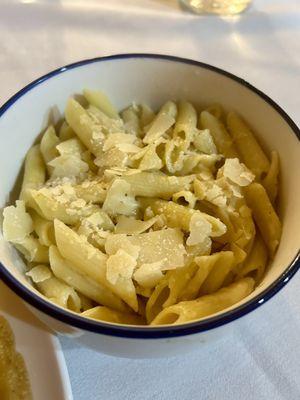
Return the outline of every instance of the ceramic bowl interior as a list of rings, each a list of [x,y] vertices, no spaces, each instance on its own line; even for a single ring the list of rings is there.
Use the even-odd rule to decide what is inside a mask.
[[[107,93],[118,109],[126,107],[133,101],[146,103],[155,109],[170,99],[187,99],[200,108],[218,101],[226,110],[236,110],[248,121],[267,153],[274,149],[279,152],[281,165],[280,188],[280,217],[283,222],[282,238],[278,251],[263,280],[250,296],[234,306],[231,311],[224,312],[214,317],[187,325],[197,331],[213,327],[212,322],[216,325],[221,325],[250,311],[273,295],[285,284],[298,268],[296,259],[299,248],[299,234],[300,208],[299,161],[300,157],[299,130],[282,109],[265,95],[239,78],[213,67],[192,61],[164,56],[142,55],[123,55],[84,61],[51,73],[25,88],[4,105],[0,112],[1,153],[0,164],[0,206],[2,207],[16,198],[16,187],[26,152],[46,126],[49,116],[63,114],[65,105],[69,96],[81,92],[83,88],[100,89]],[[6,243],[1,235],[0,246],[1,274],[6,283],[31,304],[56,318],[66,321],[72,325],[79,325],[85,329],[103,330],[107,324],[99,322],[91,322],[59,308],[46,301],[31,285],[24,275],[24,265],[22,260],[10,244]],[[135,328],[149,331],[154,330],[158,336],[168,334],[168,327],[160,328]],[[116,327],[114,331],[117,335],[122,330],[131,333],[135,331],[133,327]],[[177,326],[178,335],[185,334],[184,326]]]

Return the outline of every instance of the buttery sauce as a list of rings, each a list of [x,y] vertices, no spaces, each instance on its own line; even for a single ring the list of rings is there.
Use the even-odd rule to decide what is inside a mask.
[[[0,400],[32,400],[32,396],[28,374],[24,360],[21,354],[16,351],[14,335],[10,326],[4,317],[0,315]]]

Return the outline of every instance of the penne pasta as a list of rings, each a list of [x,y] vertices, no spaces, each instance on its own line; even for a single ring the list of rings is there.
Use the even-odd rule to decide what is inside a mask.
[[[68,122],[64,121],[63,122],[59,130],[59,140],[62,142],[75,137],[76,136],[75,132],[72,129],[67,123]]]
[[[71,202],[60,201],[58,197],[53,195],[45,190],[32,190],[29,192],[32,198],[32,208],[42,217],[50,221],[58,219],[67,224],[73,225],[79,222],[81,218],[86,217],[90,215],[99,210],[98,206],[94,205],[85,205],[85,202],[75,200]]]
[[[171,325],[204,318],[232,306],[248,295],[263,279],[269,256],[274,257],[281,237],[281,225],[275,209],[278,192],[279,156],[274,150],[270,162],[250,129],[238,115],[231,112],[227,118],[229,133],[224,125],[224,112],[220,105],[213,104],[201,112],[197,127],[197,111],[189,101],[168,101],[155,113],[146,105],[133,102],[119,113],[104,93],[86,88],[80,102],[71,97],[66,104],[65,116],[56,133],[54,126],[47,127],[39,145],[32,146],[27,155],[20,199],[3,210],[3,238],[12,243],[26,260],[29,273],[37,289],[51,301],[79,313],[84,317],[116,324],[143,325]]]
[[[30,235],[21,240],[13,244],[23,255],[28,262],[49,263],[48,247],[44,246],[40,243],[38,239],[37,239],[31,235]]]
[[[167,132],[169,128],[170,128],[174,125],[177,113],[177,107],[175,103],[169,101],[163,105],[161,109],[155,117],[146,131],[143,141],[146,145],[154,142]]]
[[[195,109],[191,103],[184,101],[180,101],[178,108],[178,113],[176,121],[173,132],[173,137],[182,139],[183,143],[183,147],[186,151],[188,149],[193,139],[194,134],[197,123],[197,113]]]
[[[240,301],[252,292],[254,284],[254,280],[250,278],[244,278],[226,287],[221,289],[213,294],[203,296],[195,300],[181,302],[175,305],[168,307],[161,311],[151,323],[152,326],[161,325],[169,325],[185,323],[197,319],[203,318],[221,311]]]
[[[87,101],[92,105],[98,108],[105,113],[108,117],[113,118],[119,118],[118,112],[112,104],[109,99],[103,92],[99,91],[95,91],[87,89],[83,89],[83,93]]]
[[[44,184],[46,176],[46,170],[45,166],[40,150],[40,145],[34,145],[28,152],[26,156],[24,169],[24,173],[22,185],[20,195],[20,199],[25,201],[26,204],[30,205],[30,201],[31,199],[29,194],[28,196],[28,190],[33,189],[39,188],[40,186]]]
[[[121,113],[122,120],[124,121],[125,129],[129,134],[132,134],[136,136],[141,136],[141,129],[140,122],[138,114],[136,110],[133,106],[130,106]]]
[[[121,312],[116,311],[109,308],[101,306],[97,306],[82,313],[81,315],[90,318],[103,321],[121,324],[132,325],[145,325],[145,321],[141,317],[137,315]]]
[[[49,127],[43,135],[40,145],[40,149],[43,159],[46,164],[58,156],[58,152],[56,148],[56,147],[59,143],[59,139],[56,134],[55,130],[53,126],[49,126]],[[51,172],[51,168],[48,167],[48,171]]]
[[[208,222],[211,226],[212,229],[211,234],[212,237],[222,236],[226,231],[226,227],[219,219],[215,218],[208,214],[177,204],[173,202],[169,202],[161,200],[156,200],[149,198],[151,199],[140,200],[140,202],[144,208],[150,207],[155,215],[162,214],[166,220],[168,226],[175,228],[180,228],[185,231],[190,231],[190,224],[192,216],[196,215]]]
[[[106,264],[108,257],[99,250],[90,244],[77,234],[74,231],[58,220],[54,220],[56,242],[58,249],[62,256],[70,262],[78,272],[87,276],[96,282],[106,287],[123,300],[135,311],[137,311],[137,301],[136,294],[133,283],[130,279],[126,280],[120,280],[117,285],[113,285],[107,280],[106,273]]]
[[[31,215],[33,223],[33,227],[36,233],[41,244],[48,247],[55,243],[54,226],[52,221],[47,220],[43,218],[37,213],[35,211],[31,210]]]
[[[277,152],[276,151],[272,151],[271,156],[271,162],[270,167],[265,178],[263,179],[262,183],[265,188],[269,198],[272,204],[274,204],[276,200],[278,194],[278,190],[279,168],[279,156]]]
[[[240,278],[249,276],[254,277],[256,282],[259,282],[263,276],[266,266],[268,258],[268,254],[267,249],[260,235],[258,233],[257,235],[251,251],[247,259],[238,270],[237,275]]]
[[[173,194],[179,191],[184,189],[188,189],[190,184],[193,179],[193,176],[177,177],[172,177],[162,174],[153,173],[147,172],[141,172],[136,174],[128,175],[123,175],[122,179],[129,183],[131,187],[132,192],[137,196],[148,197],[157,197],[165,199],[171,198]]]
[[[78,102],[71,98],[68,102],[66,108],[65,114],[66,120],[69,125],[73,130],[84,145],[96,156],[102,153],[102,144],[104,139],[104,135],[100,125],[95,123],[87,112]]]
[[[223,251],[210,255],[196,257],[194,260],[198,267],[196,272],[192,279],[187,284],[181,296],[181,300],[192,300],[199,297],[199,293],[204,294],[209,294],[214,292],[221,287],[227,276],[232,269],[234,264],[234,257],[232,252],[227,251]]]
[[[70,286],[83,295],[99,304],[110,307],[116,310],[122,311],[126,311],[127,308],[121,299],[115,295],[101,283],[97,282],[74,268],[72,263],[63,258],[59,252],[57,246],[51,246],[49,250],[49,257],[51,270],[56,277]]]
[[[217,291],[222,287],[225,280],[228,275],[232,270],[235,264],[235,260],[234,255],[232,251],[221,251],[217,253],[210,256],[201,256],[207,259],[197,260],[199,266],[199,263],[208,261],[208,258],[211,258],[213,263],[213,267],[211,271],[203,283],[200,288],[200,294],[210,294]]]
[[[259,229],[263,239],[269,249],[270,257],[273,258],[276,250],[279,244],[280,239],[281,235],[281,224],[279,219],[269,199],[265,189],[261,184],[257,183],[253,183],[245,189],[245,193],[247,202],[249,206],[252,210],[255,221]]]
[[[249,169],[254,172],[258,179],[260,180],[264,174],[268,172],[270,165],[269,161],[261,147],[251,131],[244,121],[234,112],[230,112],[227,117],[227,122],[228,128],[240,155],[242,160]]]
[[[80,298],[74,289],[65,283],[55,277],[47,266],[43,265],[38,265],[30,270],[27,274],[33,281],[41,293],[43,294],[52,301],[63,307],[64,307],[76,312],[79,312],[81,307],[81,302]]]
[[[226,158],[233,158],[238,157],[233,141],[230,136],[223,124],[214,116],[207,111],[203,111],[200,115],[201,126],[205,129],[209,129],[211,135],[219,153],[223,154]]]

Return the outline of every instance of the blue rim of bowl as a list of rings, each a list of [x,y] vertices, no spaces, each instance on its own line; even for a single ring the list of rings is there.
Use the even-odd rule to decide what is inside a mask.
[[[80,316],[72,312],[60,308],[38,296],[23,285],[0,263],[0,278],[20,297],[35,308],[56,319],[77,328],[95,333],[118,337],[144,339],[154,339],[178,337],[203,332],[222,326],[239,318],[254,310],[271,298],[290,280],[300,267],[300,250],[291,262],[280,276],[267,288],[260,294],[236,308],[215,316],[198,321],[176,326],[156,327],[143,326],[139,327],[122,325],[117,325],[89,319]],[[300,140],[300,130],[293,121],[280,106],[264,93],[243,79],[238,77],[233,74],[214,66],[201,62],[174,56],[155,54],[133,53],[129,54],[121,54],[109,56],[92,58],[73,63],[50,72],[34,81],[26,86],[9,99],[0,109],[0,118],[18,99],[37,86],[47,80],[55,76],[75,68],[89,64],[114,60],[131,59],[138,58],[164,60],[192,65],[205,69],[210,70],[227,77],[249,89],[263,99],[276,110],[287,123],[298,138]]]

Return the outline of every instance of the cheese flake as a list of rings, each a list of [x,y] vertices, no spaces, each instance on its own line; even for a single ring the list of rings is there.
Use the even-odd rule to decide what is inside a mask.
[[[212,227],[210,223],[201,216],[201,214],[196,213],[192,215],[189,226],[190,234],[186,242],[187,246],[192,246],[203,242],[206,238],[210,236],[212,232]]]
[[[232,159],[226,159],[225,162],[223,171],[223,175],[230,180],[240,186],[247,186],[254,180],[255,176],[244,164],[239,162],[240,161],[236,158]]]
[[[103,205],[103,210],[109,214],[115,215],[120,214],[128,216],[134,214],[138,206],[137,202],[132,194],[130,184],[123,180],[116,178],[113,182],[110,188],[108,189],[107,194],[105,201]]]
[[[163,277],[164,276],[161,270],[164,264],[163,261],[158,261],[158,262],[142,264],[134,273],[133,277],[136,282],[141,286],[145,288],[152,288],[158,284],[159,282]]]
[[[16,200],[16,206],[9,206],[4,209],[3,214],[4,218],[3,223],[3,234],[5,239],[12,242],[16,243],[20,242],[33,231],[33,222],[30,216],[26,211],[24,201],[20,200]]]
[[[108,258],[107,263],[106,277],[109,282],[114,285],[118,282],[119,279],[123,279],[127,280],[132,278],[133,272],[136,266],[137,262],[132,256],[122,249],[119,249],[116,254],[112,255]]]
[[[112,148],[122,144],[132,144],[136,141],[136,136],[134,135],[129,134],[120,132],[121,133],[112,133],[107,136],[107,138],[104,143],[103,147],[103,151],[106,151],[111,149]],[[138,151],[140,150],[139,148]]]

